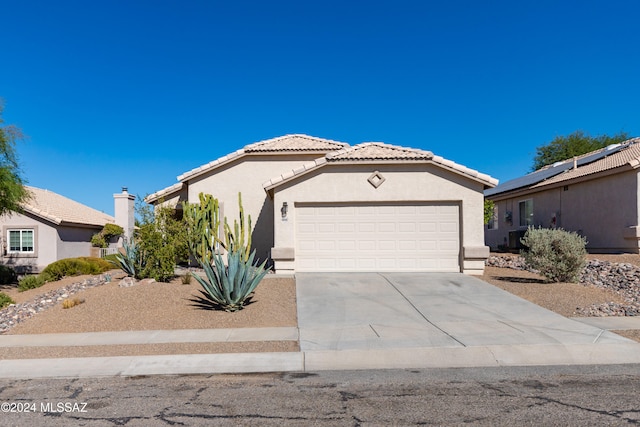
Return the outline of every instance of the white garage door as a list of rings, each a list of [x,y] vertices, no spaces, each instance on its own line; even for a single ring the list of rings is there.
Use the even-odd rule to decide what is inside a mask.
[[[308,205],[296,207],[296,271],[428,271],[459,272],[459,208],[457,204],[433,204],[426,203],[406,205]]]

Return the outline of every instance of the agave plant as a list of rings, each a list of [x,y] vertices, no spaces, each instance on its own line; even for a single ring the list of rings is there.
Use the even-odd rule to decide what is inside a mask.
[[[197,275],[193,276],[205,290],[200,290],[205,298],[214,305],[230,312],[241,310],[257,286],[270,269],[265,267],[266,261],[260,265],[254,264],[255,249],[246,261],[244,260],[242,251],[229,251],[227,256],[228,266],[225,266],[221,254],[215,253],[213,260],[213,265],[205,262],[201,264],[206,276],[207,280]]]
[[[139,265],[139,253],[138,248],[134,241],[132,241],[131,244],[124,243],[125,254],[118,252],[115,257],[117,261],[110,261],[119,268],[121,268],[127,275],[132,277],[136,277],[136,266]]]

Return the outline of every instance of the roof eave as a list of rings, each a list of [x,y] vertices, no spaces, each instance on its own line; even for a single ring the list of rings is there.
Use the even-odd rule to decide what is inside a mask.
[[[438,167],[445,169],[465,178],[473,180],[483,184],[485,188],[492,188],[497,185],[498,180],[487,175],[451,162],[452,166],[432,159],[412,159],[408,160],[402,159],[367,159],[351,160],[347,159],[343,160],[328,160],[325,158],[320,158],[297,169],[270,180],[263,184],[264,190],[271,196],[274,189],[279,186],[298,178],[327,165],[341,165],[394,164],[406,165],[409,164],[432,164]]]
[[[149,204],[152,204],[163,199],[176,194],[183,190],[184,186],[184,183],[180,182],[171,186],[149,195],[144,198],[144,201]]]

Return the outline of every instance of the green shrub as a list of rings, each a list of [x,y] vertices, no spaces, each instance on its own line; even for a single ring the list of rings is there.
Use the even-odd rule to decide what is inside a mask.
[[[119,236],[124,234],[124,230],[121,226],[111,223],[107,223],[100,232],[93,235],[91,239],[91,242],[94,247],[107,248],[108,244],[112,237]]]
[[[45,278],[40,275],[30,275],[26,276],[19,280],[18,284],[18,288],[20,292],[22,292],[30,289],[34,289],[40,287],[46,283]]]
[[[586,239],[576,233],[558,229],[529,228],[521,240],[525,248],[521,253],[527,265],[531,268],[537,270],[551,282],[577,282],[586,261]]]
[[[10,267],[2,265],[0,265],[0,285],[5,285],[15,283],[17,282],[17,275],[14,269]]]
[[[179,262],[188,260],[189,255],[186,231],[184,223],[176,218],[176,211],[174,207],[166,206],[159,206],[154,209],[147,205],[138,210],[141,219],[138,224],[135,236],[135,243],[137,247],[137,261],[135,267],[135,275],[136,279],[152,278],[159,282],[167,282],[175,276],[175,267]]]
[[[70,258],[59,260],[50,264],[41,272],[41,276],[47,281],[54,281],[59,280],[64,277],[82,275],[84,274],[93,275],[99,274],[112,268],[112,265],[107,261],[99,258],[87,257],[81,257],[79,258]]]
[[[107,240],[111,239],[112,237],[119,236],[124,234],[124,230],[121,226],[114,224],[110,223],[106,223],[101,233],[104,235]]]
[[[92,236],[90,241],[93,247],[103,248],[107,248],[108,246],[107,240],[105,238],[101,233],[97,233]]]
[[[113,265],[106,259],[94,257],[80,257],[78,258],[82,260],[94,265],[100,269],[100,273],[113,269]]]
[[[0,292],[0,309],[1,309],[11,304],[15,304],[15,300],[14,302],[7,294]]]

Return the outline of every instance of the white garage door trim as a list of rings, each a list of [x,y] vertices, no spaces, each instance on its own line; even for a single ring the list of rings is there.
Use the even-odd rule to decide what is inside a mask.
[[[460,208],[458,202],[415,202],[397,203],[371,203],[295,204],[296,238],[295,257],[296,271],[411,271],[460,272]]]

